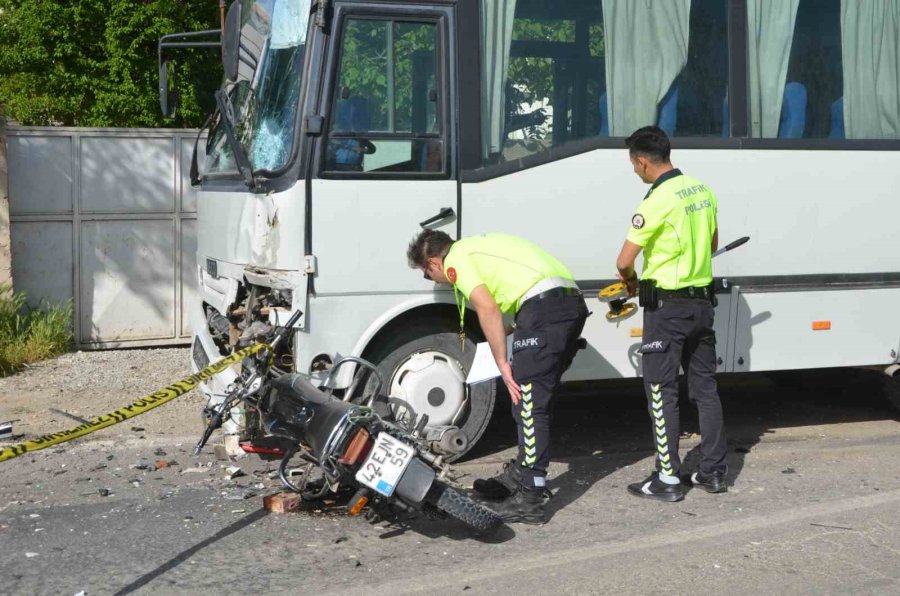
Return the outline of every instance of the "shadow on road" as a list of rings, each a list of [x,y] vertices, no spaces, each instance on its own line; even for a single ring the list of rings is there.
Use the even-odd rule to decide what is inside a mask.
[[[476,532],[471,528],[457,521],[451,519],[443,520],[429,519],[423,516],[400,523],[393,523],[390,530],[379,535],[379,539],[391,539],[410,531],[431,539],[449,539],[455,541],[473,541],[488,544],[501,544],[514,538],[516,534],[513,528],[507,525],[503,525],[491,532]]]
[[[729,485],[738,482],[747,457],[761,440],[779,429],[880,420],[898,420],[897,414],[883,395],[878,372],[856,369],[819,369],[805,371],[720,375],[719,382],[728,440]],[[628,482],[641,481],[652,469],[652,458],[655,453],[646,402],[640,378],[600,382],[568,384],[556,401],[552,426],[552,461],[568,463],[568,469],[560,475],[548,477],[548,484],[555,493],[549,508],[551,514],[576,501],[597,482],[620,468],[643,462],[647,470],[636,470]],[[508,407],[499,401],[488,429],[468,458],[497,458],[499,471],[502,452],[509,453],[516,443],[515,428]],[[699,463],[699,445],[686,449],[685,440],[699,437],[697,410],[689,401],[683,383],[680,400],[682,473],[693,472]]]
[[[162,565],[132,582],[115,593],[116,596],[123,596],[136,591],[156,578],[173,569],[190,558],[199,551],[247,527],[265,517],[269,512],[264,509],[259,509],[226,527],[207,539],[183,551]]]

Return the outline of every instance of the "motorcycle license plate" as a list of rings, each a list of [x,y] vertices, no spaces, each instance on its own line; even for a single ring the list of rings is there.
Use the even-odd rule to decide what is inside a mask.
[[[408,466],[413,456],[413,448],[386,433],[382,432],[378,436],[365,462],[355,475],[356,480],[385,496],[392,495],[400,478]]]

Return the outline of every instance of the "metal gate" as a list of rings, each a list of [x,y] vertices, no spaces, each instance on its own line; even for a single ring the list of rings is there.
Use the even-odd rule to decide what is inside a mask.
[[[74,300],[74,338],[79,349],[185,344],[191,339],[185,309],[196,284],[196,195],[189,183],[189,166],[196,131],[169,129],[98,129],[9,126],[7,132],[13,282],[17,291],[25,291],[32,305],[43,299],[58,301]]]

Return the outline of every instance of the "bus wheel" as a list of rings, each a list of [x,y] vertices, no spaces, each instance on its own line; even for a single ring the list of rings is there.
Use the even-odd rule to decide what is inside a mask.
[[[402,338],[389,353],[375,361],[386,382],[381,394],[387,396],[389,413],[399,422],[409,426],[424,413],[428,415],[428,427],[449,425],[458,426],[468,437],[467,451],[471,450],[485,430],[493,412],[496,390],[494,380],[467,386],[465,380],[474,358],[476,344],[468,337],[462,351],[458,333],[445,332],[430,334],[414,338]],[[464,452],[456,455],[447,457],[447,461],[454,461],[463,456]]]

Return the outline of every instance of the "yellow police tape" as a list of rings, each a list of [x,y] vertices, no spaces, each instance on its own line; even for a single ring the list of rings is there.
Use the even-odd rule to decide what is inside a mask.
[[[0,450],[0,462],[75,439],[132,418],[162,405],[194,389],[199,383],[212,377],[226,369],[229,365],[266,348],[268,344],[257,344],[234,353],[181,380],[136,401],[130,405],[94,418],[83,424],[68,430],[46,435]]]

